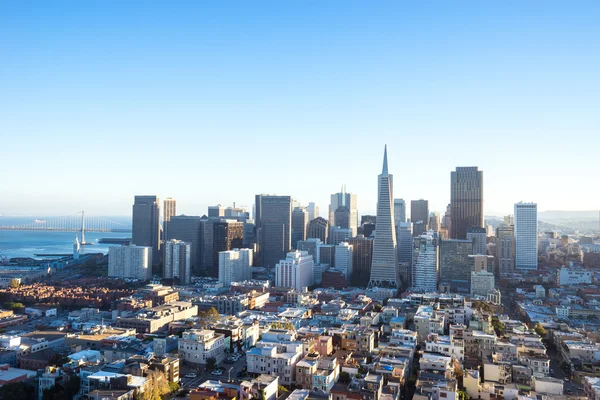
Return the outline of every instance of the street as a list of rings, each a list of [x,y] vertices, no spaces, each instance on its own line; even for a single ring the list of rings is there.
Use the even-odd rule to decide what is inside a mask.
[[[182,366],[180,371],[181,381],[181,387],[189,389],[198,387],[199,385],[207,380],[216,380],[224,382],[231,380],[239,380],[238,375],[246,365],[246,357],[242,356],[238,361],[232,364],[223,363],[218,367],[224,371],[221,375],[214,375],[209,371],[202,369],[200,373],[198,368],[187,365]],[[197,373],[197,378],[185,378],[186,373]]]

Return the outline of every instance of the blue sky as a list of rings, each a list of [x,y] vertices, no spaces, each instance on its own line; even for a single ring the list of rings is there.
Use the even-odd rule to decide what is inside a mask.
[[[390,171],[395,177],[395,197],[429,199],[432,210],[442,211],[449,200],[449,172],[457,166],[477,165],[484,171],[486,213],[509,213],[516,201],[536,201],[540,209],[597,210],[600,136],[600,3],[591,1],[415,2],[303,1],[241,2],[1,1],[0,6],[0,149],[1,155],[0,214],[69,214],[85,208],[90,214],[129,214],[134,194],[155,194],[177,198],[180,213],[203,214],[208,204],[252,204],[255,193],[290,194],[302,202],[316,201],[324,215],[330,195],[346,183],[348,191],[357,193],[360,213],[374,212],[384,143],[388,143]]]

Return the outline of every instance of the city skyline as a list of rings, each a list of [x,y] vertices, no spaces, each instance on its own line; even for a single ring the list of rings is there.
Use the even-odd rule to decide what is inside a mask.
[[[437,7],[389,2],[376,5],[363,3],[273,4],[238,4],[236,13],[225,5],[187,4],[178,7],[156,4],[57,4],[32,8],[23,2],[0,5],[0,34],[4,39],[0,107],[3,163],[13,166],[0,187],[0,214],[65,215],[84,208],[97,215],[126,215],[133,195],[150,194],[178,199],[179,213],[200,214],[210,204],[251,204],[255,193],[289,194],[303,203],[316,202],[325,211],[329,196],[345,183],[349,192],[357,193],[360,213],[375,212],[376,193],[372,177],[379,169],[378,149],[387,143],[394,160],[389,167],[397,176],[396,198],[429,200],[431,209],[443,212],[450,198],[449,173],[458,166],[477,166],[486,173],[486,211],[504,215],[519,201],[536,201],[542,210],[597,210],[598,189],[588,181],[600,173],[599,163],[593,163],[600,140],[597,105],[600,101],[600,55],[595,49],[600,33],[596,18],[600,4],[586,1],[575,6],[546,1],[543,14],[535,4],[492,4],[466,3],[464,7],[439,3]],[[578,190],[575,202],[570,192],[555,189],[565,181]],[[164,138],[178,139],[171,152]],[[290,144],[303,162],[290,156]],[[416,142],[428,143],[417,152]],[[570,150],[561,145],[569,138]],[[211,174],[217,164],[221,174]],[[408,173],[418,165],[419,173]]]

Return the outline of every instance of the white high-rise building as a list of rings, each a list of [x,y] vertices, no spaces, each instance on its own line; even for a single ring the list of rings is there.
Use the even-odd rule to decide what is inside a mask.
[[[136,246],[132,245],[130,246],[110,247],[108,257],[109,257],[108,276],[112,277],[127,278],[143,280],[149,280],[152,276],[152,247],[146,246]]]
[[[343,273],[345,277],[347,282],[350,282],[353,270],[353,246],[345,242],[335,245],[335,253],[334,264],[335,268]]]
[[[280,261],[276,266],[276,287],[292,288],[298,291],[304,291],[304,288],[307,288],[313,284],[313,274],[314,262],[312,256],[306,251],[295,251],[287,253],[286,259]]]
[[[313,202],[309,202],[307,208],[305,209],[307,209],[309,221],[311,221],[316,218],[319,217],[319,207]]]
[[[406,222],[406,203],[404,199],[394,199],[394,221],[397,227],[400,223]]]
[[[393,176],[388,173],[387,150],[387,145],[384,151],[384,156],[382,172],[378,177],[378,190],[377,219],[375,237],[373,247],[373,255],[370,281],[369,286],[373,287],[386,285],[398,288],[401,283],[397,260],[396,234],[394,220],[392,212],[393,208]]]
[[[435,292],[437,289],[439,265],[438,248],[438,237],[436,232],[429,231],[424,234],[414,238],[414,243],[412,267],[412,288],[417,291],[426,292]]]
[[[164,272],[163,277],[166,279],[179,279],[179,283],[182,285],[187,285],[191,283],[191,244],[180,240],[172,239],[165,242]]]
[[[521,202],[514,205],[514,225],[515,247],[515,268],[518,270],[537,270],[538,266],[537,260],[538,254],[537,221],[537,203],[523,203]]]
[[[253,251],[250,249],[235,249],[233,250],[219,252],[219,280],[225,288],[233,282],[237,282],[252,279]]]

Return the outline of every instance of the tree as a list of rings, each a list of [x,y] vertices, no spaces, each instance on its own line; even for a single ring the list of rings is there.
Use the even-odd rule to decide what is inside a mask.
[[[216,368],[217,366],[217,361],[215,357],[211,357],[207,359],[207,361],[206,365],[208,370],[212,370]]]
[[[465,389],[460,389],[458,392],[458,399],[461,400],[469,400],[471,399],[470,395],[467,394]]]
[[[545,337],[547,333],[544,327],[538,322],[535,328],[535,331],[539,336],[543,338]]]
[[[170,392],[175,392],[179,390],[180,388],[180,387],[179,383],[175,382],[169,382]]]
[[[198,314],[200,318],[200,325],[204,327],[208,327],[213,325],[217,323],[220,319],[221,317],[217,310],[213,307],[209,308],[210,309],[200,311]]]
[[[492,327],[493,325],[495,331],[498,336],[502,336],[505,333],[506,329],[505,325],[495,316],[493,317],[492,318]]]
[[[285,387],[281,385],[278,385],[278,390],[279,394],[286,393],[290,391]]]
[[[34,387],[27,385],[21,381],[16,383],[8,383],[0,386],[0,398],[6,400],[25,400],[32,399],[37,397]]]
[[[350,376],[348,372],[342,371],[339,375],[339,382],[345,384],[351,383],[350,382]]]

